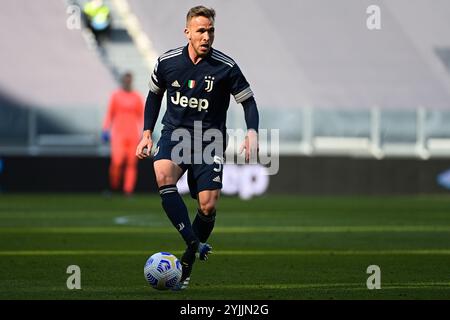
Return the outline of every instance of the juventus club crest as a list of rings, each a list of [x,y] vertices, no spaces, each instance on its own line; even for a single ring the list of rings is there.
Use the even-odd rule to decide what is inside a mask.
[[[213,88],[214,81],[214,77],[210,76],[205,76],[206,87],[205,90],[207,92],[211,92]]]

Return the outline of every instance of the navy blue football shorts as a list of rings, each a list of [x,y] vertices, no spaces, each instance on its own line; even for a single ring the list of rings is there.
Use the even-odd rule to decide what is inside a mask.
[[[196,199],[199,192],[207,190],[213,190],[222,189],[222,183],[224,156],[223,151],[220,155],[212,154],[210,155],[208,163],[204,161],[202,154],[204,151],[204,147],[195,153],[193,148],[181,148],[178,141],[172,141],[170,132],[163,132],[157,144],[153,157],[154,161],[165,159],[173,161],[176,164],[182,169],[183,175],[187,170],[188,184],[192,198]],[[188,150],[189,154],[185,156],[183,152]]]

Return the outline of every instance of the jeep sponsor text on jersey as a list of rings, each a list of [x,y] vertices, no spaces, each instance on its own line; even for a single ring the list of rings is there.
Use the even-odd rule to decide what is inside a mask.
[[[207,110],[209,105],[209,101],[206,99],[201,99],[203,98],[198,99],[194,97],[189,98],[185,96],[181,96],[180,92],[176,92],[176,93],[175,97],[171,95],[171,102],[176,105],[180,105],[182,107],[188,107],[193,108],[198,110],[199,112],[203,110]]]

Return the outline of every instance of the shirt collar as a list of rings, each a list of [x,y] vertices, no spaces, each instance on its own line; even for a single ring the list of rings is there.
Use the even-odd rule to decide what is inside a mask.
[[[188,49],[189,43],[183,48],[182,53],[185,57],[189,61],[193,64],[193,63],[189,56]],[[211,47],[210,51],[208,53],[205,58],[201,59],[203,60],[206,60],[210,58],[214,49]]]

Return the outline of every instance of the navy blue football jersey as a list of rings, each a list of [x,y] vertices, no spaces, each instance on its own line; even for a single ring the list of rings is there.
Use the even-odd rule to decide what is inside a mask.
[[[253,96],[251,88],[237,64],[231,58],[219,51],[212,48],[206,57],[196,64],[193,63],[188,54],[188,45],[167,52],[159,57],[149,82],[149,88],[154,94],[162,95],[167,90],[167,109],[162,121],[165,129],[173,130],[180,127],[192,130],[194,126],[194,121],[202,121],[203,130],[215,128],[225,133],[226,127],[226,117],[231,95],[233,95],[238,104]]]

